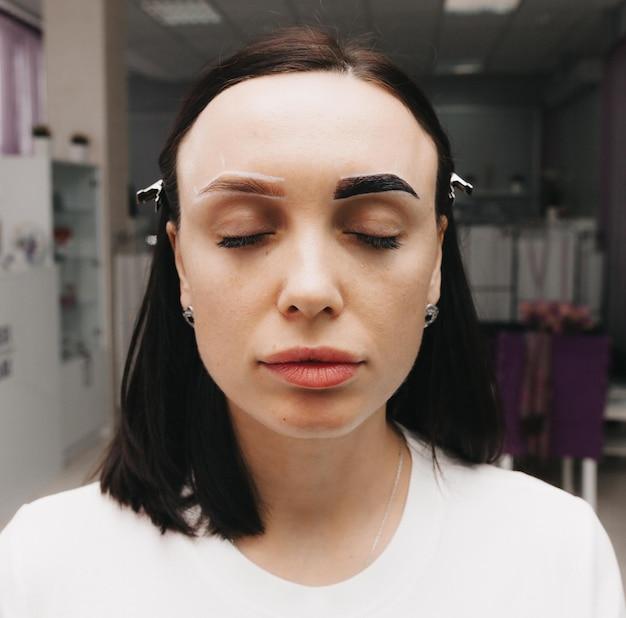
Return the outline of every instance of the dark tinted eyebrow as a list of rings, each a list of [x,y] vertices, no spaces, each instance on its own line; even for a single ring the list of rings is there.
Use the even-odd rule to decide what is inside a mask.
[[[394,174],[381,174],[377,175],[357,176],[343,179],[338,182],[335,192],[334,199],[343,199],[357,195],[383,192],[390,191],[403,191],[408,193],[419,199],[418,195],[412,187],[404,180]]]
[[[365,175],[346,178],[340,180],[335,188],[334,199],[339,200],[362,194],[368,194],[392,191],[402,191],[410,194],[419,199],[419,196],[409,184],[395,174],[378,174],[374,175]],[[198,196],[208,193],[224,191],[237,192],[272,197],[285,198],[285,192],[279,185],[252,178],[227,176],[216,179],[200,190]]]

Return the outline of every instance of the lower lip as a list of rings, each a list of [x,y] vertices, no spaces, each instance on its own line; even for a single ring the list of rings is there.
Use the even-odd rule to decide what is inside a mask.
[[[355,375],[357,370],[361,363],[302,363],[293,362],[289,363],[279,363],[273,364],[261,363],[269,370],[279,375],[288,382],[296,385],[310,387],[329,387],[338,385],[346,381]]]

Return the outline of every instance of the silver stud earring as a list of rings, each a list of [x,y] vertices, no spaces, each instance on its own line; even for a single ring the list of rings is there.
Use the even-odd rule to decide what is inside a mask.
[[[426,317],[425,328],[434,322],[438,315],[439,311],[437,306],[433,304],[428,304],[426,308]]]
[[[194,327],[195,322],[193,314],[193,308],[192,306],[188,306],[182,313],[183,316],[186,321],[190,326]]]

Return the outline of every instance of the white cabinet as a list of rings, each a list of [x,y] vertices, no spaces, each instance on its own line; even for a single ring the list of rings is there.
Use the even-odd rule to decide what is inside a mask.
[[[105,289],[106,261],[103,256],[101,241],[103,214],[97,199],[98,171],[94,166],[51,160],[44,157],[0,157],[0,367],[9,367],[9,374],[0,379],[0,519],[50,482],[74,453],[96,441],[102,428],[112,417],[112,395],[110,391],[110,351],[104,339]],[[27,243],[16,244],[16,236],[24,235],[24,229],[47,240],[48,249],[38,263],[28,258]],[[2,332],[8,332],[9,342],[2,343]]]
[[[16,509],[49,483],[63,467],[63,455],[62,417],[60,403],[59,323],[57,270],[54,265],[8,274],[0,274],[0,359],[3,369],[0,379],[0,522],[6,522]]]

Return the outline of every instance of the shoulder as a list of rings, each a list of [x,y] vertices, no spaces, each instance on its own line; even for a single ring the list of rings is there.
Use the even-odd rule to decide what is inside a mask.
[[[15,514],[0,534],[0,553],[5,561],[9,559],[5,555],[18,553],[17,560],[21,568],[37,577],[38,571],[43,576],[46,569],[64,569],[72,566],[72,559],[95,550],[106,552],[122,540],[132,535],[139,537],[149,529],[142,516],[121,505],[107,494],[101,494],[99,481],[76,488],[45,496],[23,505]]]
[[[431,446],[409,429],[403,428],[406,438],[419,465],[425,469],[429,466],[433,471],[441,492],[448,502],[454,503],[468,512],[475,510],[485,516],[485,511],[492,510],[500,516],[524,513],[524,517],[532,518],[535,513],[539,519],[544,520],[547,513],[554,513],[555,517],[565,514],[576,514],[584,520],[588,515],[588,510],[593,511],[584,500],[549,483],[520,471],[508,470],[492,464],[473,464],[457,459],[439,447],[435,448],[438,466],[434,467]]]
[[[100,520],[117,516],[123,516],[124,509],[108,495],[101,493],[99,482],[89,484],[45,496],[23,505],[16,513],[7,526],[6,530],[28,529],[29,536],[36,535],[39,531],[49,533],[68,529],[77,531]]]
[[[547,482],[520,471],[508,470],[492,464],[472,464],[458,460],[437,447],[436,451],[439,468],[434,468],[429,446],[413,433],[407,431],[407,438],[423,469],[433,469],[432,475],[444,499],[448,528],[457,530],[459,535],[464,534],[502,540],[518,541],[522,547],[552,548],[556,552],[584,551],[592,553],[594,544],[606,533],[594,510],[585,500]]]
[[[48,495],[22,505],[13,516],[1,533],[4,538],[20,535],[26,531],[31,534],[42,527],[53,530],[73,519],[80,521],[81,516],[91,511],[97,510],[96,506],[99,501],[99,486],[97,482],[81,487]]]
[[[435,449],[442,473],[435,475],[446,505],[444,527],[447,541],[454,550],[497,564],[514,560],[510,568],[518,574],[518,581],[540,588],[545,585],[563,589],[564,594],[574,595],[590,611],[584,615],[626,618],[623,587],[620,570],[612,543],[596,512],[587,501],[547,482],[520,471],[509,470],[490,464],[468,464],[448,455],[440,449]],[[431,461],[430,446],[409,432],[409,442],[422,461]]]
[[[570,615],[599,616],[626,618],[623,583],[614,547],[596,512],[587,501],[548,483],[519,471],[513,471],[486,464],[469,467],[449,462],[444,466],[451,492],[448,508],[448,529],[458,530],[458,546],[467,547],[472,554],[496,563],[515,562],[510,570],[516,573],[516,580],[521,583],[517,593],[547,599],[552,594],[567,595],[572,606]]]
[[[513,574],[516,582],[512,595],[531,595],[539,600],[549,598],[558,592],[570,597],[574,615],[599,616],[626,618],[623,587],[620,570],[612,543],[596,512],[585,500],[549,483],[520,471],[507,470],[491,464],[467,464],[436,448],[441,473],[432,471],[445,503],[440,551],[443,556],[454,556],[454,566],[447,565],[452,572],[456,568],[459,574],[487,569],[487,565],[509,565],[505,571],[489,576],[504,577],[503,573]],[[431,447],[414,434],[407,431],[406,435],[422,472],[432,468]]]
[[[16,611],[28,599],[30,603],[36,603],[45,586],[55,586],[51,574],[67,575],[75,566],[77,555],[75,548],[82,546],[88,551],[83,533],[94,521],[97,526],[102,516],[101,504],[106,504],[100,495],[98,482],[93,484],[43,497],[21,506],[0,533],[0,615],[27,615],[26,611]]]
[[[130,573],[142,573],[135,585],[158,579],[160,565],[170,565],[179,555],[183,540],[178,540],[173,533],[164,537],[146,514],[121,505],[108,494],[101,493],[99,481],[78,488],[46,496],[22,506],[0,534],[0,616],[4,615],[5,605],[28,603],[34,607],[47,607],[52,600],[69,599],[80,589],[80,596],[94,599],[105,580],[125,591]],[[7,615],[44,615],[38,612],[26,613],[5,611]]]

